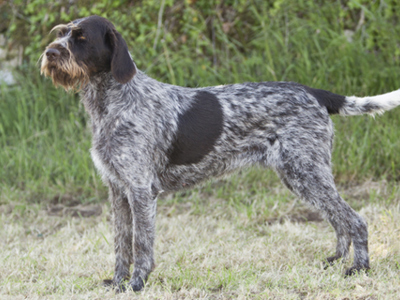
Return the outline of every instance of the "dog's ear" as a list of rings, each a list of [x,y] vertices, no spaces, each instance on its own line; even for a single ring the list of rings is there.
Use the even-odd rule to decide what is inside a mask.
[[[136,73],[136,67],[128,51],[128,48],[126,43],[119,32],[113,28],[109,30],[108,35],[109,41],[111,45],[112,54],[111,55],[111,72],[114,78],[120,83],[124,84],[131,80]]]

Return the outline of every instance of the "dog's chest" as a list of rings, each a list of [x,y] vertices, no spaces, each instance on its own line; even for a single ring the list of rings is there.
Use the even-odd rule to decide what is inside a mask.
[[[110,131],[108,130],[104,130],[104,124],[99,123],[92,119],[92,132],[93,136],[92,143],[92,147],[90,150],[92,160],[97,170],[101,176],[103,181],[106,183],[109,181],[116,183],[119,181],[116,175],[115,171],[112,167],[111,159],[112,157],[111,148],[107,145],[111,142],[109,141]]]
[[[109,181],[114,182],[112,183],[118,184],[119,182],[118,178],[116,176],[112,170],[109,163],[104,157],[96,148],[95,146],[90,149],[92,160],[97,170],[101,176],[103,181],[106,183]]]

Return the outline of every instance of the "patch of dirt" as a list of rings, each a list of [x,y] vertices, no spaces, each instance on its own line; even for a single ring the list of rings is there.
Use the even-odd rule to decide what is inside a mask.
[[[98,216],[102,214],[102,208],[100,204],[83,204],[79,196],[75,196],[70,194],[58,194],[53,197],[50,201],[50,203],[47,207],[47,214],[50,216],[60,216],[58,217],[64,216],[81,217],[85,218],[94,216]]]
[[[275,223],[279,223],[281,224],[287,221],[298,223],[316,222],[320,222],[324,221],[324,220],[321,215],[321,214],[316,211],[311,210],[307,209],[302,209],[295,213],[282,216],[281,217],[273,218],[268,219],[267,222],[270,226],[271,225]]]
[[[0,214],[10,214],[13,210],[14,206],[13,208],[13,205],[9,204],[3,204],[5,205],[0,205]]]
[[[50,205],[47,210],[48,215],[51,216],[57,216],[61,217],[62,216],[83,217],[85,218],[95,216],[100,216],[102,213],[102,208],[99,204],[93,205],[84,205],[66,206],[62,204],[57,204],[55,205]]]
[[[61,205],[69,207],[71,207],[79,205],[81,202],[78,198],[72,195],[68,194],[61,194],[63,195],[58,194],[53,197],[50,202],[52,206],[53,205]]]
[[[361,183],[351,185],[351,184],[344,186],[339,187],[339,191],[347,197],[352,199],[359,200],[368,200],[370,197],[370,195],[373,191],[377,195],[387,195],[391,193],[391,188],[388,183],[388,182],[384,180],[377,182],[371,180],[367,180]]]

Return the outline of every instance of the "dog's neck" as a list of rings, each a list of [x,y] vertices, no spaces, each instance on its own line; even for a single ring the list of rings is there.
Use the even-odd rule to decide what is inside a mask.
[[[89,82],[84,87],[81,92],[82,93],[81,98],[87,112],[90,116],[93,122],[95,122],[102,118],[102,116],[106,113],[107,109],[107,104],[108,100],[107,94],[110,86],[119,87],[111,75],[111,73],[102,73],[91,77]]]
[[[118,122],[118,117],[129,118],[133,123],[138,118],[143,119],[152,116],[157,120],[165,118],[172,118],[180,109],[184,110],[191,105],[191,100],[196,92],[189,88],[180,87],[160,82],[137,70],[135,76],[128,82],[124,84],[118,83],[114,78],[111,73],[103,73],[92,76],[90,81],[82,90],[82,101],[88,114],[90,115],[93,133],[96,134],[96,128],[100,128],[104,127],[104,122]],[[163,114],[158,116],[159,107],[163,107]],[[176,105],[172,105],[175,101]]]
[[[155,87],[164,84],[149,77],[145,74],[138,70],[134,77],[129,82],[122,84],[116,81],[110,72],[97,74],[91,77],[89,83],[81,90],[81,99],[86,111],[90,116],[93,126],[102,122],[102,120],[107,114],[112,113],[115,115],[123,111],[127,111],[130,107],[130,111],[135,111],[134,106],[145,104],[146,99],[153,99],[151,96],[154,90],[162,90],[162,87]]]

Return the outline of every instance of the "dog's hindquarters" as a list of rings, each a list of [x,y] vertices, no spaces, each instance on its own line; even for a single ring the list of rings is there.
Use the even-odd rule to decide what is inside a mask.
[[[297,195],[321,211],[334,228],[337,236],[337,244],[335,256],[327,258],[327,262],[331,263],[335,260],[342,258],[347,258],[349,252],[349,248],[352,240],[354,247],[354,262],[352,267],[346,271],[346,275],[350,275],[356,271],[364,269],[369,269],[368,246],[368,235],[367,226],[365,222],[340,196],[335,186],[329,166],[316,164],[313,161],[312,157],[303,158],[299,161],[288,160],[283,166],[277,168],[277,172],[284,183]],[[306,162],[311,172],[300,168],[292,167]]]
[[[284,184],[294,193],[306,202],[319,210],[335,229],[337,240],[336,254],[326,259],[329,264],[336,260],[348,257],[350,244],[353,242],[354,248],[354,263],[352,267],[346,271],[346,275],[350,275],[362,269],[369,269],[368,246],[368,236],[367,225],[360,215],[355,212],[340,196],[335,185],[331,169],[331,148],[333,136],[333,127],[330,119],[326,119],[327,124],[316,129],[305,131],[302,127],[307,125],[306,122],[293,130],[298,130],[298,135],[302,132],[307,132],[301,138],[291,139],[287,136],[278,138],[279,146],[275,155],[279,157],[275,160],[276,164],[272,165]],[[313,138],[318,135],[318,139]]]

